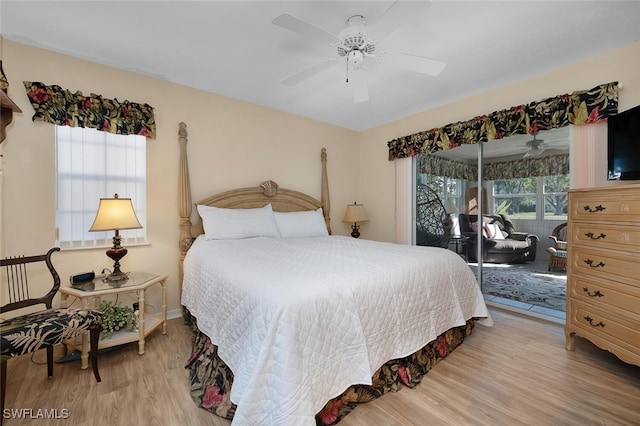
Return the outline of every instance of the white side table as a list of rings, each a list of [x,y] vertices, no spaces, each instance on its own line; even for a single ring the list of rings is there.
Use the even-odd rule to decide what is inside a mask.
[[[166,334],[167,303],[166,286],[167,274],[160,275],[141,272],[129,273],[129,279],[121,283],[110,283],[97,279],[93,281],[72,286],[61,286],[59,290],[61,294],[61,307],[68,307],[68,296],[74,296],[80,299],[83,309],[96,309],[100,302],[100,296],[125,293],[136,293],[139,307],[139,327],[137,331],[128,331],[122,330],[115,333],[109,339],[100,339],[98,348],[101,349],[120,345],[131,342],[138,341],[140,355],[145,354],[145,338],[162,324],[162,333]],[[162,293],[162,310],[160,315],[145,312],[145,292],[154,285],[160,285]],[[68,342],[67,345],[81,350],[81,369],[87,369],[88,363],[89,344],[87,333],[82,335],[82,344],[80,348],[75,347],[75,342]]]

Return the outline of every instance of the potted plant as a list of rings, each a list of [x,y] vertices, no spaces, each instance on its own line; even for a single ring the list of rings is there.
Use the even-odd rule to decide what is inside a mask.
[[[102,318],[103,322],[101,339],[106,339],[111,338],[114,332],[127,328],[130,328],[131,322],[133,315],[133,311],[132,307],[120,305],[110,301],[102,301],[97,309],[102,313]]]

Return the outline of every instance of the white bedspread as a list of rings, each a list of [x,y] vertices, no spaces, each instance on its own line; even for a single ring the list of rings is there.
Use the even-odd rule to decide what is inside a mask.
[[[485,323],[490,324],[491,320],[475,277],[465,262],[452,251],[436,248],[399,245],[337,236],[303,239],[256,238],[237,240],[205,240],[201,237],[194,242],[185,259],[182,302],[197,319],[198,326],[218,347],[219,355],[235,374],[230,399],[238,405],[233,425],[315,425],[314,416],[328,400],[340,394],[351,384],[371,384],[371,376],[384,362],[411,354],[448,329],[462,325],[471,317],[486,317]]]

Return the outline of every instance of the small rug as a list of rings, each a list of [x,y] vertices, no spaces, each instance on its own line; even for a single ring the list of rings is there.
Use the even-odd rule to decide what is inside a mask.
[[[559,311],[566,311],[566,275],[558,275],[544,271],[532,271],[504,268],[483,268],[483,284],[482,293],[539,306]]]

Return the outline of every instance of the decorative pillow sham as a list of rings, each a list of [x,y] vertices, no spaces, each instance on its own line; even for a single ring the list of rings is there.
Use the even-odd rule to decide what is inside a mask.
[[[483,235],[484,237],[489,239],[494,238],[490,229],[487,223],[483,223]],[[472,230],[476,233],[478,232],[478,223],[476,222],[472,222],[471,225]]]
[[[274,216],[282,238],[303,238],[324,236],[328,236],[327,228],[323,214],[322,207],[314,211],[286,212],[274,212]]]
[[[269,204],[261,208],[245,209],[237,209],[221,208],[202,205],[197,206],[198,211],[202,219],[205,233],[205,239],[209,240],[216,239],[237,239],[259,237],[269,237],[280,238],[280,233],[274,217],[271,204]]]

